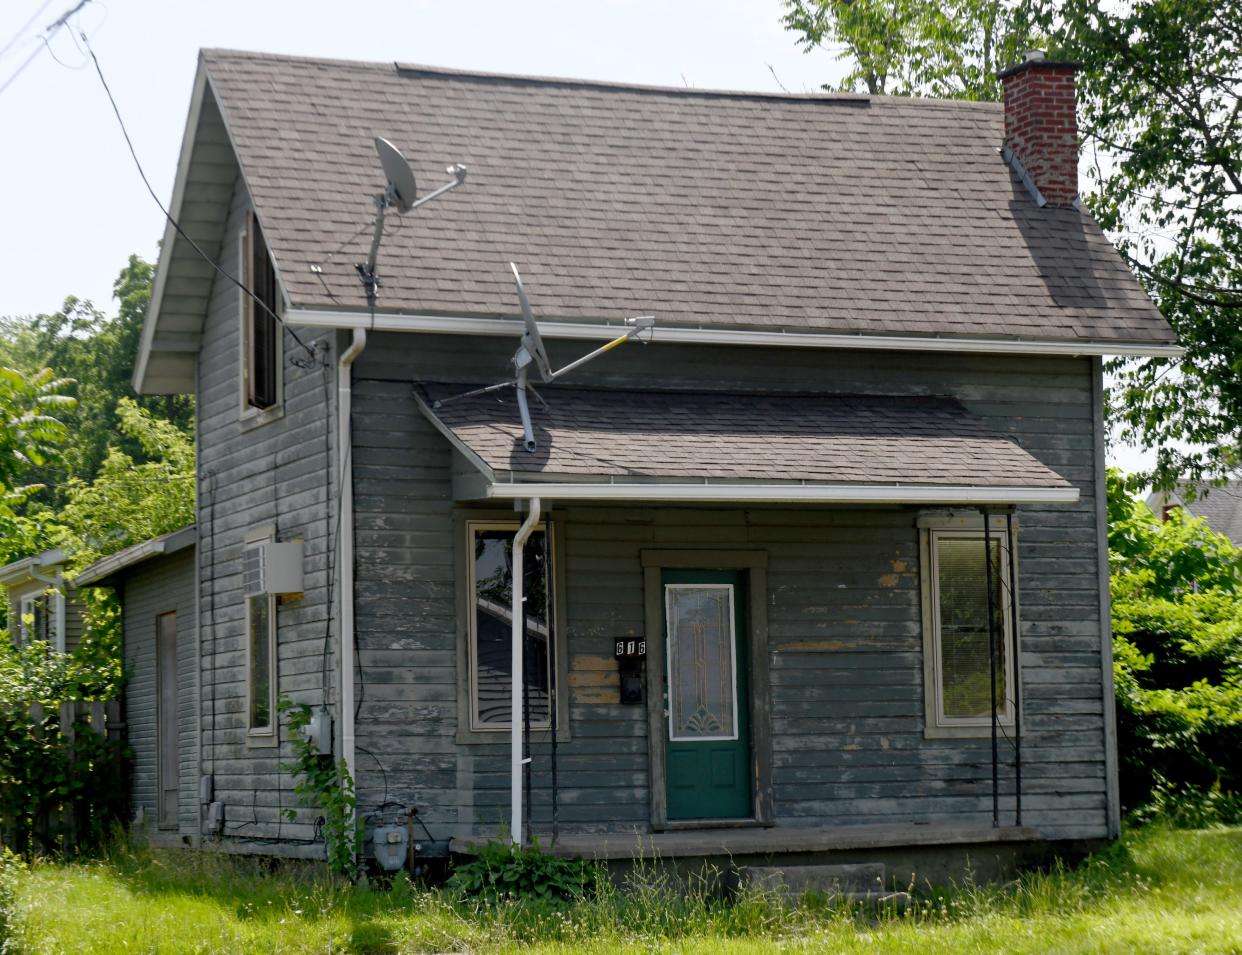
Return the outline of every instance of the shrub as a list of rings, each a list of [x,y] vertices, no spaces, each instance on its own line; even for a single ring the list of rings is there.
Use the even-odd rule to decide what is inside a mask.
[[[488,902],[512,900],[536,900],[544,902],[565,902],[583,898],[593,892],[604,876],[598,865],[579,858],[570,859],[554,856],[541,849],[537,843],[528,847],[517,847],[502,837],[477,847],[475,859],[457,866],[445,886],[450,892],[462,898],[478,898]]]
[[[25,866],[22,860],[6,848],[0,846],[0,952],[8,952],[16,901],[16,883]]]

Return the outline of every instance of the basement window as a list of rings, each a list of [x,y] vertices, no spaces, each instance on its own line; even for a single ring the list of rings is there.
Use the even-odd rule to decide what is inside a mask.
[[[923,569],[925,688],[927,707],[926,736],[990,736],[992,721],[992,647],[989,624],[988,562],[991,566],[991,611],[995,637],[995,693],[997,722],[1004,727],[1013,726],[1013,635],[1010,587],[1011,550],[1004,530],[992,530],[985,550],[983,531],[927,529],[923,531]]]
[[[282,333],[278,319],[281,303],[275,269],[258,218],[251,211],[247,216],[242,255],[243,283],[255,296],[242,292],[242,355],[243,413],[253,415],[275,409],[281,402]]]
[[[512,690],[511,646],[513,541],[518,528],[517,522],[468,522],[468,650],[471,730],[509,730]],[[552,544],[542,527],[531,534],[524,548],[524,586],[526,617],[526,640],[524,654],[524,684],[531,729],[550,729],[551,685],[555,652]]]

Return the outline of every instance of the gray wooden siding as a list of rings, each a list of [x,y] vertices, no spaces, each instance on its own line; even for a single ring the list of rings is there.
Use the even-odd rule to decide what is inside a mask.
[[[197,633],[194,602],[194,553],[191,549],[142,563],[126,574],[119,589],[123,600],[122,619],[125,667],[128,680],[125,693],[127,739],[135,754],[131,796],[134,808],[142,807],[148,827],[155,830],[157,817],[158,758],[157,745],[158,715],[156,660],[156,620],[163,613],[175,612],[177,628],[177,691],[179,772],[178,829],[186,835],[198,832],[197,759]]]
[[[324,661],[324,646],[330,635],[328,583],[335,503],[330,489],[335,395],[334,334],[297,330],[304,341],[320,350],[312,362],[286,328],[283,333],[284,412],[275,421],[247,428],[241,420],[239,349],[241,294],[233,283],[216,278],[198,360],[198,429],[200,473],[197,522],[201,541],[202,695],[202,768],[193,772],[196,787],[199,772],[213,775],[215,798],[225,804],[225,840],[310,839],[315,813],[303,812],[294,824],[280,820],[280,808],[295,806],[291,778],[281,767],[290,757],[289,749],[250,745],[246,730],[246,646],[245,609],[241,583],[241,552],[247,528],[274,524],[280,540],[304,539],[305,590],[303,599],[277,603],[278,693],[317,706],[334,678],[335,655]],[[235,189],[220,256],[221,266],[236,274],[239,257],[239,240],[249,201],[240,180]]]
[[[924,740],[918,547],[913,511],[904,509],[616,507],[565,507],[572,740],[559,747],[560,819],[564,829],[632,830],[648,821],[645,708],[618,705],[611,640],[643,631],[642,547],[764,549],[768,554],[769,659],[772,693],[774,813],[777,825],[826,825],[894,822],[991,822],[989,740]],[[951,394],[1078,486],[1082,498],[1074,505],[1020,508],[1018,553],[1022,610],[1024,713],[1024,820],[1053,838],[1093,837],[1106,833],[1104,746],[1090,361],[1086,359],[931,355],[664,345],[624,346],[589,366],[595,384],[858,393]],[[357,548],[357,622],[360,664],[358,784],[363,807],[388,798],[416,802],[436,836],[493,829],[507,806],[507,745],[456,744],[454,562],[450,448],[414,408],[410,380],[493,381],[503,376],[515,342],[443,336],[374,335],[355,369],[354,460]],[[549,809],[548,744],[536,734],[534,813],[545,833]],[[1011,753],[1002,739],[1002,822],[1013,821]],[[575,356],[586,346],[554,342],[554,362]]]

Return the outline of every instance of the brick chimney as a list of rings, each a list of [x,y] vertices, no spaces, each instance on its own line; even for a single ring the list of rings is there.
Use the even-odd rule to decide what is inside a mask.
[[[1001,72],[999,78],[1003,85],[1005,124],[1003,155],[1018,173],[1038,204],[1056,207],[1076,207],[1078,191],[1078,148],[1076,118],[1075,75],[1079,64],[1046,60],[1043,50],[1031,50],[1026,53],[1024,61]]]

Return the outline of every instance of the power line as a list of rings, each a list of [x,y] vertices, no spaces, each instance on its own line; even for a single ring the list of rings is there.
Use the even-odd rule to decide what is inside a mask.
[[[76,13],[91,0],[80,0],[77,4],[65,12],[44,30],[40,37],[44,46],[37,46],[10,77],[0,87],[0,95],[16,80],[35,59],[45,46],[50,50],[49,41],[67,22]],[[5,47],[6,52],[49,3],[45,3],[27,22],[13,39]]]
[[[279,325],[287,330],[298,345],[305,350],[312,361],[319,361],[316,352],[264,302],[245,284],[225,270],[192,239],[161,201],[151,184],[138,157],[117,103],[103,73],[97,57],[85,33],[79,33],[92,62],[99,79],[107,96],[137,170],[147,190],[167,220],[196,253],[220,275],[233,284],[248,296]]]
[[[8,52],[18,41],[25,32],[42,14],[51,4],[52,0],[45,0],[20,28],[16,32],[0,51],[0,58],[3,58]]]

